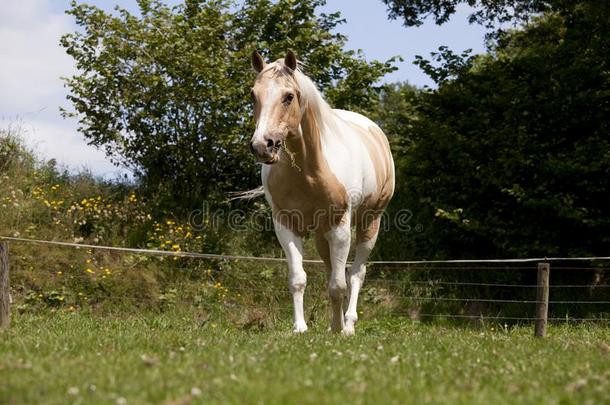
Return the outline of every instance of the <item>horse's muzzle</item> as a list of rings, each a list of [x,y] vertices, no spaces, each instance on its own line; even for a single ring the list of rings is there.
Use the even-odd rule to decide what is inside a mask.
[[[267,138],[263,141],[254,140],[250,142],[250,150],[260,163],[261,162],[267,164],[273,164],[279,161],[279,150],[282,145],[282,140],[280,139],[275,140],[271,138]]]

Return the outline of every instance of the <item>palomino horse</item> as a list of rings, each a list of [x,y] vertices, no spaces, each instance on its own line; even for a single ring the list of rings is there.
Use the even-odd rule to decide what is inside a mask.
[[[290,289],[293,295],[294,311],[294,332],[307,331],[303,310],[303,297],[306,284],[306,274],[303,269],[303,236],[312,231],[315,235],[316,247],[327,268],[329,297],[332,304],[331,331],[352,335],[357,317],[358,294],[365,278],[366,263],[377,238],[381,216],[392,196],[394,189],[394,165],[388,142],[383,132],[374,122],[357,113],[330,108],[312,82],[300,69],[293,51],[288,51],[285,58],[267,65],[256,50],[252,55],[252,65],[258,73],[252,91],[256,129],[250,143],[251,151],[262,164],[262,180],[265,196],[272,208],[275,231],[288,260]],[[356,228],[355,257],[346,282],[346,267],[351,241],[351,224]],[[343,303],[349,281],[350,290],[347,311],[343,314]]]

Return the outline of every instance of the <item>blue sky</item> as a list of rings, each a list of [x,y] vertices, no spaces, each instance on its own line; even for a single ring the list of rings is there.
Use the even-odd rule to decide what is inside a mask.
[[[78,132],[75,120],[60,118],[59,106],[70,107],[65,99],[66,93],[60,76],[69,76],[75,72],[72,61],[58,44],[61,35],[76,28],[71,17],[64,14],[65,9],[69,6],[70,0],[2,0],[2,11],[0,19],[0,76],[0,125],[5,129],[8,125],[19,126],[27,142],[44,158],[56,158],[59,163],[71,169],[89,169],[97,174],[109,177],[116,176],[121,171],[111,165],[102,152],[88,146]],[[354,50],[361,49],[367,59],[385,60],[396,55],[403,56],[404,62],[398,64],[399,69],[386,77],[386,81],[407,81],[418,86],[431,85],[431,81],[412,63],[415,55],[427,55],[443,44],[458,52],[471,48],[476,52],[483,52],[485,30],[479,26],[468,24],[469,7],[461,7],[451,21],[439,27],[430,20],[420,27],[404,28],[399,21],[388,21],[385,5],[379,0],[328,0],[323,12],[340,11],[346,22],[337,30],[348,37],[347,47]],[[116,4],[135,12],[138,8],[135,0],[96,0],[87,2],[109,10]],[[178,0],[169,0],[168,4],[178,4]]]
[[[388,21],[386,7],[381,0],[329,0],[323,11],[329,12],[339,10],[347,22],[338,30],[349,37],[348,48],[353,49],[362,49],[367,59],[385,60],[395,55],[399,55],[404,58],[404,62],[398,64],[399,70],[387,76],[386,81],[407,81],[418,86],[432,85],[431,81],[412,63],[416,55],[428,56],[430,52],[435,50],[442,45],[447,45],[451,49],[459,52],[470,48],[477,52],[484,52],[484,37],[486,32],[481,26],[468,24],[467,17],[471,9],[467,7],[459,7],[455,16],[446,24],[439,26],[430,20],[420,27],[405,27],[398,21]]]

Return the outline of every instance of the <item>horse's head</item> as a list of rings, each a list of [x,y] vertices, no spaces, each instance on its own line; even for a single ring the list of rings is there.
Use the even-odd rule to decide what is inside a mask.
[[[296,55],[289,50],[284,58],[270,64],[266,64],[258,51],[253,51],[252,56],[252,65],[258,74],[252,89],[252,96],[254,104],[254,117],[256,128],[250,143],[250,149],[259,161],[268,164],[276,163],[279,159],[279,152],[288,137],[299,136],[299,127],[303,112],[299,90],[295,76],[297,65]]]

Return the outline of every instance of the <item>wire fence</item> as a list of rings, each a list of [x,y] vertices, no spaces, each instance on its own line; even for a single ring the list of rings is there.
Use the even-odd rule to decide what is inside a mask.
[[[412,280],[409,284],[428,286],[463,286],[486,287],[509,288],[537,288],[539,285],[531,284],[516,284],[494,283],[470,282],[442,281],[422,281]],[[559,284],[555,285],[549,285],[549,288],[606,288],[610,287],[610,284]],[[384,283],[397,285],[404,284],[404,281],[387,279],[378,279],[367,279],[368,282],[373,281],[380,281]],[[581,270],[584,268],[579,268],[577,269]],[[532,270],[530,267],[528,270]]]
[[[16,237],[0,236],[0,240],[12,241],[25,243],[51,245],[78,248],[83,248],[151,255],[206,259],[225,260],[261,261],[274,262],[286,262],[285,258],[268,257],[258,256],[248,256],[224,254],[199,253],[195,252],[168,251],[153,249],[133,248],[97,245],[58,241],[50,241],[38,239]],[[551,257],[529,258],[485,259],[432,260],[407,260],[385,261],[369,261],[368,263],[372,265],[417,265],[440,264],[463,264],[496,263],[502,264],[507,263],[523,263],[554,262],[610,260],[610,256],[605,257]],[[323,264],[322,260],[306,259],[302,262],[307,263]]]
[[[404,305],[389,311],[392,315],[408,317],[412,319],[444,319],[489,321],[536,322],[541,320],[541,316],[510,316],[500,313],[496,315],[479,313],[438,312],[427,304],[437,304],[441,306],[440,311],[446,310],[443,304],[471,304],[475,303],[503,305],[557,306],[578,305],[603,307],[592,316],[555,316],[545,317],[545,321],[564,322],[610,322],[610,316],[610,285],[601,278],[595,283],[573,283],[549,284],[545,287],[556,292],[564,290],[576,292],[586,290],[603,291],[600,299],[547,299],[538,296],[534,299],[499,296],[474,296],[468,297],[443,295],[446,289],[458,290],[462,293],[483,288],[495,291],[540,291],[541,284],[506,282],[444,280],[439,274],[453,274],[461,272],[479,272],[484,275],[486,271],[524,271],[534,275],[537,263],[555,263],[553,271],[577,272],[592,271],[605,274],[610,268],[602,266],[592,267],[569,265],[565,263],[606,263],[610,257],[550,257],[538,258],[455,260],[371,261],[369,275],[365,283],[364,291],[380,287],[401,290],[399,296],[401,302],[410,304],[415,310],[406,310]],[[130,254],[221,261],[243,261],[264,262],[280,264],[286,262],[285,258],[189,252],[180,252],[86,244],[58,241],[0,236],[0,240],[53,247],[98,250]],[[232,295],[256,293],[289,304],[291,294],[288,289],[268,288],[248,285],[248,280],[243,280],[243,285],[230,287]],[[430,280],[395,278],[396,274],[417,272],[424,271],[432,273]],[[150,297],[107,294],[103,298],[108,299],[137,301],[150,299]],[[325,278],[323,273],[308,274],[310,280],[317,281],[320,286]],[[309,264],[322,264],[322,260],[308,260],[303,261]],[[275,305],[278,309],[292,310],[290,305]],[[412,294],[420,289],[424,289],[424,294]],[[316,294],[323,295],[323,289],[318,288]],[[239,305],[238,301],[231,301],[229,305]]]

